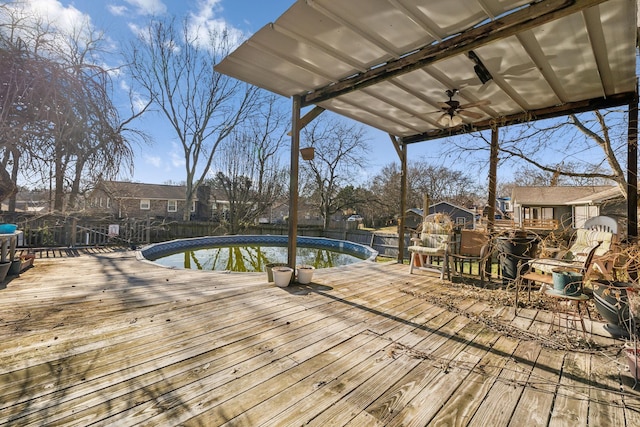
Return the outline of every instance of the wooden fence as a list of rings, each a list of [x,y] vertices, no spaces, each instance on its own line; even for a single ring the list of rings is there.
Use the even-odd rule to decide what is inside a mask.
[[[227,231],[220,223],[208,221],[192,221],[188,222],[168,221],[157,219],[126,219],[122,220],[82,218],[54,215],[16,215],[3,214],[1,222],[16,223],[22,232],[17,245],[23,248],[48,248],[116,245],[130,247],[182,238],[222,235]],[[394,233],[379,233],[351,228],[325,230],[315,226],[298,226],[298,236],[324,237],[355,242],[369,246],[379,252],[380,256],[394,259],[397,258],[398,235]],[[244,234],[286,235],[289,228],[285,225],[263,224],[245,229]],[[410,235],[405,235],[405,249],[409,244]],[[405,257],[409,256],[405,250]]]

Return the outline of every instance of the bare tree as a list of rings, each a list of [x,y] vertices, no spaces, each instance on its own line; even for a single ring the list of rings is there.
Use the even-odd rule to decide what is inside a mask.
[[[424,194],[428,195],[432,202],[448,201],[463,207],[473,205],[477,199],[480,191],[470,175],[464,171],[453,170],[443,166],[435,166],[423,159],[408,162],[407,169],[408,180],[407,197],[407,207],[422,207]],[[390,218],[398,214],[400,209],[400,167],[398,163],[392,163],[384,167],[380,173],[373,178],[372,190],[379,202],[379,212]]]
[[[34,16],[21,8],[18,2],[0,7],[0,52],[1,58],[0,73],[7,84],[0,88],[3,108],[0,122],[12,132],[3,132],[2,145],[5,150],[1,166],[13,165],[11,180],[16,183],[18,166],[22,173],[40,174],[42,181],[55,179],[54,209],[65,211],[65,195],[69,193],[68,201],[72,207],[81,189],[81,182],[98,178],[96,171],[103,177],[115,176],[125,162],[132,162],[132,153],[126,133],[128,124],[135,116],[122,122],[109,96],[111,91],[109,72],[96,64],[104,41],[100,33],[94,31],[88,22],[78,22],[72,33],[62,33],[42,17]]]
[[[426,193],[432,201],[446,201],[463,206],[468,206],[476,197],[478,189],[473,180],[471,175],[466,171],[455,170],[447,168],[443,166],[434,166],[423,160],[412,161],[408,167],[408,179],[410,188],[408,192],[408,200],[409,206],[422,206],[423,197]]]
[[[330,216],[344,208],[338,195],[341,188],[354,182],[367,164],[367,156],[368,144],[365,138],[365,132],[362,126],[333,118],[327,119],[322,116],[303,129],[302,137],[306,145],[314,147],[315,151],[314,160],[302,162],[301,169],[308,180],[305,190],[311,200],[317,207],[323,219],[323,225],[325,229],[328,227]]]
[[[611,109],[568,116],[563,118],[532,122],[500,129],[500,159],[501,165],[513,164],[521,171],[513,181],[530,181],[535,177],[535,182],[539,185],[575,185],[616,183],[626,198],[626,166],[624,160],[626,144],[627,121],[625,112],[615,109]],[[488,132],[470,134],[468,137],[450,139],[450,148],[447,153],[457,160],[469,156],[470,151],[480,151],[486,153],[486,164],[490,147]]]
[[[255,222],[284,193],[287,170],[281,165],[279,156],[283,147],[288,125],[287,115],[278,109],[276,96],[270,95],[264,98],[259,108],[240,126],[233,133],[221,146],[220,154],[215,162],[218,171],[211,186],[224,192],[229,202],[229,224],[231,233],[237,233],[241,226]]]
[[[231,37],[225,32],[219,33],[209,30],[203,38],[201,28],[193,28],[186,19],[180,29],[173,21],[153,21],[145,30],[140,32],[138,40],[126,54],[131,76],[145,95],[169,122],[183,150],[185,165],[186,204],[183,216],[186,221],[190,218],[190,206],[198,188],[205,180],[212,164],[217,148],[246,117],[256,102],[257,88],[237,81],[214,71],[213,66],[231,51]]]

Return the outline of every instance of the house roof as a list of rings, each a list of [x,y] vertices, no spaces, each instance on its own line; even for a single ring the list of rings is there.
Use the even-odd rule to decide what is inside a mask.
[[[107,192],[117,199],[142,199],[165,200],[185,200],[186,190],[185,186],[140,183],[116,181],[103,181],[102,185]]]
[[[637,6],[635,0],[431,0],[298,0],[274,22],[263,27],[215,67],[217,71],[287,97],[299,96],[301,107],[314,105],[351,118],[398,137],[408,143],[521,122],[630,103],[636,97],[636,60]],[[439,120],[448,107],[446,90],[459,89],[453,100],[468,105],[461,125],[452,127]]]
[[[442,201],[434,204],[429,207],[430,211],[433,207],[434,211],[436,206],[445,205],[453,209],[459,210],[465,212],[475,216],[475,212],[472,211],[463,207],[461,207],[451,203]],[[412,213],[422,217],[423,213],[423,209],[421,208],[409,208],[411,209],[407,209],[406,213]]]
[[[514,203],[519,205],[552,206],[589,203],[588,200],[591,200],[596,195],[613,194],[617,190],[619,196],[619,191],[618,187],[606,186],[522,186],[513,188],[512,195],[512,199]]]
[[[574,205],[595,204],[599,204],[609,200],[614,199],[622,198],[623,195],[619,187],[614,186],[606,189],[578,199],[573,200],[567,203],[568,204]]]

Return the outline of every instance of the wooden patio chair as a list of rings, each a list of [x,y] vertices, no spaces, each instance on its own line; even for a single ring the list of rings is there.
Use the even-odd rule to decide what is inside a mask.
[[[407,249],[411,253],[410,264],[410,275],[416,269],[436,272],[440,272],[440,280],[444,278],[446,272],[448,280],[450,277],[448,262],[448,258],[452,241],[452,232],[453,228],[451,220],[446,215],[440,214],[426,216],[423,222],[419,238],[411,238],[413,244]],[[440,258],[441,264],[436,264],[434,258]]]
[[[484,284],[486,277],[486,261],[491,254],[489,244],[489,237],[486,232],[479,230],[462,229],[460,233],[460,239],[459,246],[449,255],[450,259],[450,263],[453,267],[453,274],[460,276],[465,275],[465,265],[468,265],[468,275],[474,275],[473,269],[477,266],[477,274],[480,278],[482,284]]]

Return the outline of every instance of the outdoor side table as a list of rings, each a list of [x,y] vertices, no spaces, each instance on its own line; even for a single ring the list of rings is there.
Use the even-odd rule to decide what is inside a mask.
[[[578,323],[582,330],[583,337],[587,340],[587,332],[582,312],[583,306],[590,320],[591,318],[586,302],[591,298],[585,294],[568,295],[560,293],[551,289],[547,289],[544,293],[548,296],[553,297],[555,301],[555,305],[553,314],[552,327],[555,327],[557,321],[558,330],[562,329],[564,322],[564,327],[567,333],[573,331],[577,331]],[[562,308],[562,303],[565,303],[568,309]]]

